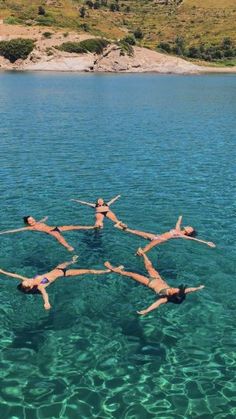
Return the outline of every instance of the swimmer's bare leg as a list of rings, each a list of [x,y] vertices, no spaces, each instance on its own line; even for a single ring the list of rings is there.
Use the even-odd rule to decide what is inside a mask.
[[[98,228],[103,228],[103,225],[104,215],[100,213],[96,213],[95,216],[96,219],[95,226],[93,227]]]
[[[49,234],[55,238],[58,242],[66,248],[67,248],[68,251],[73,251],[74,249],[73,247],[69,245],[69,244],[59,232],[55,231],[51,231]]]
[[[145,232],[137,230],[134,230],[129,228],[125,228],[125,229],[120,225],[115,225],[116,228],[123,230],[125,230],[125,231],[130,233],[141,237],[148,240],[152,240],[157,236],[154,234]]]
[[[57,269],[64,269],[71,265],[72,264],[76,263],[77,259],[78,261],[78,256],[76,255],[74,255],[70,261],[68,261],[61,263],[54,268],[54,270]]]
[[[145,253],[143,252],[141,248],[139,248],[138,251],[139,251],[139,255],[143,257],[144,264],[147,271],[150,277],[151,276],[153,278],[162,279],[159,274],[154,267],[152,263]]]
[[[110,271],[115,272],[123,276],[129,277],[142,284],[148,286],[148,285],[150,281],[148,278],[142,275],[132,272],[124,271],[122,266],[118,267],[113,267],[109,262],[105,262],[104,266],[108,268]]]
[[[66,277],[70,276],[74,276],[90,274],[98,275],[101,274],[105,274],[110,273],[110,270],[108,269],[104,270],[86,269],[70,269],[66,271]]]
[[[82,230],[87,230],[94,229],[94,226],[80,226],[71,225],[67,226],[62,226],[58,227],[60,231],[65,231]]]
[[[142,253],[146,253],[151,250],[151,249],[159,244],[160,244],[167,240],[163,240],[157,239],[155,240],[155,239],[153,240],[142,249],[140,248],[138,249],[137,254],[137,255],[142,256]],[[140,250],[140,249],[141,249],[141,253]]]
[[[109,211],[106,216],[108,218],[115,223],[116,223],[115,226],[116,227],[120,226],[124,229],[127,228],[127,225],[122,222],[123,221],[118,220],[118,219],[115,214],[111,211],[109,209]]]

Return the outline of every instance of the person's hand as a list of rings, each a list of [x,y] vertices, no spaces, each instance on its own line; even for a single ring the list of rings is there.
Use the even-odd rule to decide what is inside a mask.
[[[206,287],[204,286],[206,285],[201,285],[197,288],[200,290]]]
[[[48,310],[52,307],[51,306],[50,303],[45,303],[44,306],[45,309]]]
[[[217,246],[212,242],[207,242],[207,245],[210,247],[214,248]]]
[[[147,310],[140,310],[142,311],[138,311],[136,312],[140,315],[146,315],[147,314]]]

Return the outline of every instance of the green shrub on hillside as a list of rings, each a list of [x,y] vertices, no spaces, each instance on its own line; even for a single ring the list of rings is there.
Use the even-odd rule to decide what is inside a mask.
[[[192,46],[191,45],[188,49],[185,45],[185,40],[181,37],[177,37],[173,44],[166,42],[160,42],[157,47],[157,49],[165,52],[170,53],[184,57],[199,59],[207,61],[218,61],[228,59],[232,59],[236,57],[236,49],[234,44],[232,40],[228,37],[223,39],[221,43],[204,45],[203,44]]]
[[[136,44],[136,40],[135,40],[134,36],[130,35],[128,35],[122,39],[121,42],[126,43],[133,46]]]
[[[126,55],[131,56],[133,56],[134,52],[133,47],[133,45],[132,45],[126,41],[127,36],[126,38],[125,38],[118,42],[118,45],[120,49],[120,55],[122,56]]]
[[[72,53],[82,53],[87,52],[80,46],[80,42],[74,42],[70,41],[63,43],[55,48],[65,52]]]
[[[142,28],[137,28],[134,32],[134,36],[135,38],[140,40],[143,39],[144,35],[141,29]]]
[[[85,52],[90,52],[100,54],[104,51],[102,50],[107,47],[109,43],[110,42],[105,39],[99,38],[97,38],[92,39],[88,39],[80,42],[81,47],[85,49],[87,51]]]
[[[18,59],[26,59],[28,56],[32,51],[34,47],[34,40],[30,39],[26,39],[18,38],[17,39],[13,39],[9,41],[1,41],[0,44],[0,55],[7,59],[12,63],[13,63]]]
[[[43,38],[51,39],[51,38],[53,34],[52,32],[44,32],[42,35],[45,37]]]
[[[36,19],[37,23],[42,26],[53,26],[55,24],[55,20],[52,16],[46,15],[38,15]]]
[[[158,45],[158,49],[159,49],[165,52],[170,53],[171,53],[171,45],[167,42],[160,42]]]
[[[20,23],[19,19],[13,16],[11,16],[7,17],[7,18],[3,20],[3,23],[8,24],[15,25]]]
[[[85,53],[90,52],[100,54],[104,51],[103,50],[109,43],[107,40],[103,39],[98,39],[94,38],[96,39],[89,39],[79,42],[66,42],[60,45],[58,48],[60,50],[71,53]]]

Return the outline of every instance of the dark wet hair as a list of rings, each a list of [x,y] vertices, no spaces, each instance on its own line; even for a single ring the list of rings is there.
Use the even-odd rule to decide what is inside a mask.
[[[17,287],[18,291],[19,291],[26,294],[40,294],[40,291],[39,291],[37,286],[32,287],[34,288],[24,287],[21,282]]]
[[[197,232],[198,231],[194,230],[189,234],[187,235],[191,237],[196,237],[197,236]]]
[[[180,304],[185,300],[186,296],[185,292],[186,286],[185,286],[181,284],[179,287],[179,292],[176,293],[172,295],[167,297],[169,302],[176,304]]]
[[[23,219],[24,223],[27,224],[28,224],[28,218],[30,218],[29,214],[28,216],[24,216]]]

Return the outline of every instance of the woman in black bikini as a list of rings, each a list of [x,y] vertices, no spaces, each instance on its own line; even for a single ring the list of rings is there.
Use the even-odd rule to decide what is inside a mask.
[[[10,233],[12,233],[24,231],[37,231],[46,233],[54,237],[61,244],[65,247],[70,251],[72,251],[75,249],[73,247],[69,245],[62,235],[61,232],[76,230],[83,230],[94,229],[94,226],[76,226],[72,225],[64,226],[56,227],[58,226],[50,226],[44,223],[49,218],[47,217],[46,217],[39,221],[37,221],[31,216],[25,216],[27,217],[23,217],[24,222],[27,226],[27,227],[11,230],[4,231],[0,232],[0,235]]]
[[[4,270],[0,269],[0,274],[2,274],[18,279],[22,281],[17,287],[19,291],[30,294],[41,294],[44,302],[44,308],[47,310],[51,308],[48,295],[46,289],[51,283],[55,282],[58,278],[63,277],[75,276],[89,274],[96,274],[94,275],[109,273],[110,270],[77,269],[67,269],[68,266],[76,262],[79,256],[74,256],[71,261],[60,264],[55,268],[49,272],[42,275],[37,275],[33,278],[29,278],[13,273],[8,272]]]
[[[159,296],[158,300],[151,305],[146,309],[139,311],[138,310],[138,314],[144,315],[157,308],[162,305],[170,302],[176,304],[181,304],[184,300],[186,298],[186,294],[190,293],[195,292],[204,288],[204,285],[200,285],[199,287],[194,287],[188,288],[182,285],[178,287],[174,288],[169,286],[161,277],[159,273],[155,270],[151,262],[143,252],[139,254],[143,256],[145,267],[148,273],[148,277],[132,272],[128,272],[123,270],[123,266],[114,267],[108,262],[105,263],[105,267],[106,267],[111,271],[115,272],[123,276],[127,276],[144,285],[152,289]]]
[[[116,200],[120,198],[120,195],[118,195],[112,199],[108,202],[107,203],[101,198],[98,199],[96,203],[91,203],[75,199],[71,199],[71,200],[79,203],[85,205],[95,208],[95,216],[96,220],[95,224],[95,228],[103,228],[103,223],[104,217],[108,218],[114,222],[118,227],[118,225],[122,227],[122,228],[126,228],[127,226],[120,221],[116,216],[110,209],[110,205],[114,203]]]

